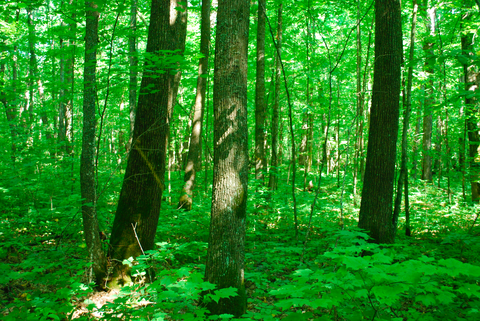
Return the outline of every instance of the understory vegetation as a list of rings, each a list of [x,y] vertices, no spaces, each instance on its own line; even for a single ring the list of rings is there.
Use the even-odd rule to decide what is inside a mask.
[[[348,174],[344,192],[336,177],[322,177],[319,198],[313,215],[309,240],[304,244],[314,191],[298,191],[299,217],[299,239],[296,243],[291,199],[287,196],[291,187],[286,175],[281,177],[279,190],[273,193],[255,184],[252,178],[249,191],[246,266],[245,275],[248,297],[247,312],[241,320],[480,320],[480,259],[480,228],[475,224],[479,208],[463,201],[460,181],[454,181],[452,199],[450,204],[445,190],[422,181],[412,181],[410,191],[412,236],[406,238],[401,215],[396,245],[379,245],[368,242],[368,236],[356,228],[358,208],[354,206]],[[171,173],[171,192],[165,191],[154,250],[124,262],[132,266],[135,282],[118,291],[96,292],[88,274],[87,257],[82,232],[78,181],[64,179],[69,175],[42,169],[33,165],[36,174],[27,179],[20,170],[9,176],[2,175],[2,188],[0,192],[0,303],[2,320],[225,320],[234,318],[228,315],[209,316],[201,298],[202,293],[215,287],[203,280],[209,228],[211,186],[195,194],[196,205],[189,213],[175,209],[182,178],[179,173]],[[107,234],[115,213],[121,176],[111,175],[105,181],[98,207],[101,228]],[[205,300],[214,300],[235,295],[235,290],[228,288],[211,293]],[[200,176],[198,185],[203,185],[204,177]],[[144,282],[149,276],[154,282]]]

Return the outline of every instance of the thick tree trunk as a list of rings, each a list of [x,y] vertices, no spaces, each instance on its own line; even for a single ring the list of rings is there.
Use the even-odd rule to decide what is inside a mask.
[[[271,164],[269,176],[269,188],[272,190],[276,190],[278,186],[278,166],[280,165],[279,140],[280,107],[279,100],[281,76],[281,68],[280,61],[282,38],[282,4],[280,4],[278,9],[277,36],[277,51],[276,60],[275,83],[275,93],[274,104],[272,114],[271,134],[272,146]]]
[[[218,10],[216,43],[215,56],[214,95],[214,117],[215,121],[214,140],[214,171],[210,231],[205,278],[209,282],[217,285],[218,289],[232,287],[237,289],[238,296],[208,302],[207,307],[211,314],[232,314],[238,318],[246,311],[246,297],[244,279],[244,268],[247,190],[248,168],[249,164],[247,144],[248,140],[247,113],[247,57],[249,25],[249,0],[220,0]],[[232,16],[231,12],[237,13]]]
[[[96,204],[97,198],[96,193],[95,170],[95,158],[96,152],[95,148],[96,114],[95,106],[96,98],[96,50],[98,43],[98,26],[99,14],[97,4],[93,2],[85,2],[86,16],[85,55],[84,78],[83,126],[82,147],[80,171],[80,176],[82,203],[82,211],[85,240],[96,281],[98,286],[103,285],[103,280],[106,274],[106,259],[101,245],[100,234],[96,210]]]
[[[264,177],[264,171],[266,170],[265,139],[265,115],[266,111],[265,96],[265,26],[266,0],[259,0],[258,9],[257,45],[256,95],[255,102],[255,178],[263,183]]]
[[[127,165],[111,235],[109,257],[115,262],[120,262],[130,257],[137,257],[147,250],[151,250],[154,246],[154,240],[158,222],[162,197],[165,186],[166,157],[171,115],[175,103],[176,91],[177,64],[172,64],[160,66],[154,62],[170,58],[174,55],[181,55],[185,44],[186,16],[186,7],[177,0],[164,1],[158,0],[152,0],[150,23],[147,45],[148,58],[145,62],[145,70],[143,75],[135,120],[132,145],[128,160]],[[114,287],[119,283],[130,281],[128,266],[117,265],[114,269],[114,273],[109,284]],[[177,49],[181,51],[174,53],[170,53]],[[176,10],[179,6],[184,10]]]
[[[402,59],[402,30],[400,0],[375,0],[375,58],[373,91],[365,176],[359,219],[359,227],[366,230],[375,242],[382,243],[393,243],[395,235],[392,222],[392,203],[398,129],[399,113],[400,79],[401,75],[400,70]]]
[[[178,208],[182,208],[190,211],[193,203],[193,189],[195,185],[196,177],[197,172],[201,170],[202,140],[202,129],[205,106],[208,71],[208,65],[210,45],[210,0],[202,0],[201,40],[200,51],[203,56],[199,62],[197,85],[191,134],[187,162],[185,170],[183,191],[179,201]]]

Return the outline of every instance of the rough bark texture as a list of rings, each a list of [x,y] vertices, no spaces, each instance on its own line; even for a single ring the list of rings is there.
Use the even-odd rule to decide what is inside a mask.
[[[164,178],[165,174],[167,145],[170,126],[170,119],[175,101],[177,87],[175,83],[177,64],[170,62],[173,56],[182,54],[185,41],[186,15],[186,8],[176,0],[165,1],[153,0],[151,6],[150,24],[147,45],[148,58],[145,63],[145,67],[141,85],[134,127],[132,147],[130,152],[111,235],[109,255],[114,262],[121,262],[125,259],[138,256],[154,247],[154,240],[158,222],[163,191],[165,186]],[[118,265],[112,277],[111,286],[130,280],[127,267]],[[176,10],[177,7],[183,7],[184,11]],[[172,53],[172,51],[180,48],[179,52]]]
[[[81,195],[82,199],[82,210],[84,233],[86,243],[96,280],[98,285],[101,285],[105,275],[106,269],[106,259],[101,245],[100,234],[96,210],[95,158],[96,152],[95,147],[96,115],[95,111],[96,91],[96,49],[98,42],[98,25],[99,13],[97,10],[97,5],[93,2],[85,2],[86,16],[85,55],[84,76],[83,128],[81,161],[80,170]]]
[[[282,38],[282,4],[280,4],[278,11],[277,34],[277,46],[275,80],[275,91],[274,104],[272,113],[271,134],[272,145],[271,158],[271,163],[269,179],[269,188],[276,191],[278,183],[278,166],[280,165],[280,161],[281,156],[279,152],[279,136],[280,111],[279,98],[281,78],[281,66],[280,61]]]
[[[209,242],[206,269],[206,280],[211,283],[216,284],[219,289],[231,287],[238,289],[238,296],[209,302],[207,306],[211,314],[232,314],[239,318],[246,310],[246,297],[244,279],[244,270],[246,215],[247,187],[248,172],[247,125],[247,58],[249,23],[249,0],[220,0],[218,8],[215,59],[214,90],[214,169],[211,218]]]
[[[201,37],[200,51],[203,56],[199,62],[199,66],[194,111],[187,162],[185,170],[183,191],[179,201],[178,208],[182,208],[190,211],[193,203],[193,189],[195,185],[196,175],[201,168],[202,140],[202,129],[205,106],[208,70],[208,64],[210,45],[210,0],[202,0]]]
[[[393,189],[399,116],[400,70],[402,59],[402,36],[400,0],[375,0],[375,58],[373,91],[365,176],[360,212],[359,227],[366,230],[376,243],[394,243],[394,231],[392,221],[392,211]]]
[[[265,16],[266,8],[266,0],[259,0],[258,9],[257,45],[256,80],[255,112],[255,178],[263,183],[264,177],[264,171],[266,170],[265,139],[265,112],[266,108],[265,101],[265,24],[266,20]]]
[[[427,79],[425,85],[424,110],[423,123],[423,141],[422,176],[422,180],[433,181],[432,164],[432,139],[433,119],[432,115],[434,102],[433,89],[433,79],[434,65],[436,60],[433,49],[433,37],[435,37],[435,8],[428,8],[428,0],[424,0],[423,5],[423,9],[426,16],[426,29],[428,33],[425,38],[423,46],[425,57],[424,69]]]
[[[478,104],[475,96],[470,93],[465,95],[466,115],[466,129],[469,143],[468,146],[468,150],[470,173],[469,177],[471,188],[471,197],[473,202],[478,202],[480,199],[480,142],[479,128],[477,124],[478,114]],[[480,83],[480,78],[475,66],[472,62],[472,58],[474,58],[473,37],[473,33],[465,31],[461,39],[462,53],[465,60],[464,66],[465,90],[467,92],[472,92],[477,91]],[[462,17],[462,29],[467,30],[471,19],[469,12]]]

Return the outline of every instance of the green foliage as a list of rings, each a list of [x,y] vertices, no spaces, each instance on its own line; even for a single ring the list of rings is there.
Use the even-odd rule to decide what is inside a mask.
[[[375,320],[394,320],[415,319],[425,314],[432,320],[457,316],[457,320],[467,320],[474,316],[478,317],[477,311],[479,288],[476,283],[480,273],[480,267],[458,261],[454,259],[437,259],[423,255],[417,258],[405,259],[403,254],[398,257],[397,253],[409,253],[409,248],[402,246],[381,246],[365,242],[360,233],[344,231],[336,234],[340,245],[316,258],[319,268],[296,270],[292,275],[292,282],[269,292],[279,300],[274,304],[282,311],[303,308],[325,316],[333,311],[338,318],[349,320],[361,320],[375,318]],[[359,241],[357,245],[344,245],[350,243],[351,235],[357,237]]]

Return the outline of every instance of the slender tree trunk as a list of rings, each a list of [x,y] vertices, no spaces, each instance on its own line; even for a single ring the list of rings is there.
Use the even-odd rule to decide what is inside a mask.
[[[153,62],[165,59],[171,59],[173,55],[181,55],[185,46],[186,24],[186,7],[178,0],[163,1],[159,0],[153,0],[151,6],[150,24],[147,43],[147,58],[143,75],[135,120],[132,144],[111,234],[109,255],[114,262],[120,262],[130,257],[136,257],[153,248],[155,235],[159,217],[162,194],[165,188],[166,157],[170,127],[170,122],[178,86],[176,82],[178,78],[177,64],[172,64],[161,67]],[[117,265],[114,269],[114,273],[110,282],[111,288],[130,279],[128,267]],[[176,53],[171,53],[177,49],[181,50]]]
[[[272,190],[276,190],[278,186],[278,173],[279,175],[278,167],[280,164],[279,145],[279,125],[280,121],[279,117],[280,113],[279,96],[280,92],[281,72],[280,57],[281,53],[282,35],[282,4],[280,4],[278,9],[277,36],[277,44],[278,48],[276,58],[275,87],[275,93],[274,104],[272,114],[271,134],[272,146],[271,165],[270,169],[269,184],[269,188]]]
[[[412,27],[411,25],[410,41],[409,62],[407,75],[406,96],[404,100],[404,113],[402,137],[400,173],[399,175],[394,207],[393,222],[393,227],[396,232],[398,219],[400,211],[403,187],[407,188],[408,184],[407,162],[408,134],[408,129],[410,120],[411,108],[411,97],[413,78],[413,63],[414,55],[415,33],[418,6],[415,0],[413,0]],[[405,195],[408,196],[408,189],[405,190]],[[407,207],[405,211],[408,211]]]
[[[468,93],[465,97],[466,130],[469,142],[468,147],[469,164],[470,168],[469,173],[469,177],[471,188],[471,197],[473,202],[478,202],[480,199],[480,165],[479,161],[480,157],[480,141],[479,128],[477,124],[478,114],[478,105],[477,100],[474,95]],[[475,55],[473,45],[473,32],[467,31],[471,22],[471,13],[465,13],[462,18],[462,33],[461,44],[463,57],[467,57],[468,61],[463,66],[464,71],[465,87],[465,92],[476,92],[480,82],[480,78],[472,59]]]
[[[35,24],[33,20],[33,10],[31,6],[27,6],[27,14],[28,18],[27,21],[29,33],[29,50],[30,58],[29,81],[30,115],[33,116],[33,108],[35,103],[34,96],[34,83],[36,82],[40,104],[39,113],[42,124],[44,128],[44,133],[46,137],[48,143],[51,143],[53,138],[52,134],[49,128],[49,122],[45,105],[44,88],[43,83],[40,77],[38,70],[38,64],[35,51],[35,41],[36,37],[35,28]]]
[[[361,16],[360,7],[361,1],[357,0],[357,39],[356,43],[357,51],[356,78],[356,117],[355,121],[356,127],[354,157],[353,187],[354,206],[356,206],[356,201],[358,178],[360,171],[359,165],[360,163],[360,155],[361,147],[360,134],[363,111],[362,77],[361,73],[362,55],[361,28]]]
[[[265,139],[265,115],[266,111],[265,96],[265,26],[266,0],[259,0],[258,11],[257,43],[257,61],[255,111],[255,178],[263,183],[264,179],[264,171],[266,170]]]
[[[248,159],[247,136],[247,61],[249,14],[249,0],[220,0],[218,10],[216,45],[215,51],[214,104],[215,129],[214,134],[214,171],[210,231],[205,280],[216,285],[218,289],[232,287],[237,289],[238,296],[221,299],[217,302],[212,300],[206,305],[211,314],[231,314],[239,318],[246,310],[246,297],[244,279],[244,267],[247,189],[248,171],[249,163]],[[236,16],[230,13],[236,11]],[[235,60],[235,64],[230,63]]]
[[[203,57],[200,58],[198,71],[196,95],[195,100],[194,111],[187,162],[185,169],[184,182],[185,182],[181,196],[179,201],[178,208],[182,208],[186,210],[191,210],[193,199],[193,190],[196,180],[197,172],[201,170],[202,140],[202,129],[205,106],[208,71],[208,64],[210,45],[210,0],[202,0],[201,40],[200,51]]]
[[[443,128],[444,127],[443,120],[441,115],[440,113],[437,117],[436,124],[436,133],[435,154],[436,156],[434,162],[434,171],[437,175],[438,181],[438,185],[436,186],[440,188],[440,184],[442,176],[442,144],[444,131]],[[443,87],[441,86],[443,85],[439,84],[439,88]]]
[[[14,51],[12,69],[12,80],[11,85],[12,89],[10,92],[6,90],[7,85],[7,81],[5,78],[6,63],[5,62],[2,51],[0,51],[1,58],[0,69],[0,101],[4,106],[6,114],[6,117],[10,131],[11,137],[11,156],[12,164],[15,166],[16,155],[17,149],[16,143],[18,134],[16,120],[18,113],[15,102],[16,100],[17,71],[17,65],[16,61],[17,53],[17,46],[18,45],[14,44]],[[1,43],[2,48],[6,48],[5,41]],[[17,23],[18,21],[18,9],[17,11]],[[8,18],[6,22],[8,23]]]
[[[393,243],[395,236],[392,221],[392,203],[399,115],[400,79],[400,70],[402,59],[402,30],[400,0],[375,0],[375,58],[373,91],[365,176],[359,219],[359,227],[365,229],[376,243]]]
[[[85,240],[96,281],[98,286],[101,286],[106,273],[106,259],[101,244],[99,226],[97,217],[96,206],[95,158],[96,152],[95,148],[96,114],[95,108],[96,94],[96,50],[98,43],[98,24],[99,16],[98,7],[95,2],[89,2],[85,3],[86,15],[85,56],[84,79],[83,125],[82,149],[80,171],[80,176],[82,203],[82,211]]]
[[[422,7],[425,12],[427,18],[426,21],[426,29],[428,33],[423,44],[423,48],[425,55],[425,60],[424,69],[427,79],[425,85],[424,113],[423,120],[423,141],[422,143],[423,147],[422,154],[423,152],[422,165],[422,179],[430,182],[433,180],[432,165],[432,151],[431,144],[432,146],[433,110],[434,101],[433,90],[433,77],[435,61],[436,61],[433,50],[434,43],[433,39],[435,36],[435,8],[428,8],[428,0],[424,0]]]
[[[313,154],[313,117],[311,112],[310,99],[311,94],[310,91],[310,45],[311,37],[310,28],[309,17],[308,15],[305,17],[306,21],[306,27],[307,31],[305,44],[306,50],[306,80],[307,84],[306,93],[306,106],[305,110],[303,114],[303,123],[302,127],[303,131],[302,141],[300,147],[299,160],[299,164],[304,165],[304,177],[303,181],[304,185],[304,191],[306,191],[308,187],[307,178],[308,178],[308,174],[311,170]],[[310,1],[308,3],[307,11],[310,10]]]
[[[62,2],[62,9],[71,12],[71,18],[69,19],[68,28],[69,35],[67,41],[62,37],[59,41],[62,54],[60,61],[60,66],[59,75],[61,86],[59,94],[59,105],[58,134],[58,141],[63,151],[68,155],[73,155],[72,136],[72,116],[73,106],[74,72],[75,50],[74,48],[75,44],[76,24],[75,19],[75,6],[72,6],[72,0],[70,2],[65,6]],[[66,27],[66,23],[62,21],[62,27]]]
[[[417,168],[419,167],[418,163],[418,151],[420,147],[420,131],[421,121],[420,117],[418,117],[415,123],[415,131],[413,144],[412,151],[412,178],[417,181],[418,173],[419,169]],[[417,116],[418,116],[418,109],[417,111]]]
[[[129,72],[130,76],[129,81],[129,110],[130,130],[129,139],[127,145],[127,151],[131,151],[130,150],[132,144],[134,128],[137,98],[137,82],[138,68],[137,45],[136,43],[137,39],[136,30],[137,26],[137,22],[136,18],[137,14],[137,0],[131,0],[130,11],[130,33],[128,38],[129,44],[129,64],[130,68]]]

